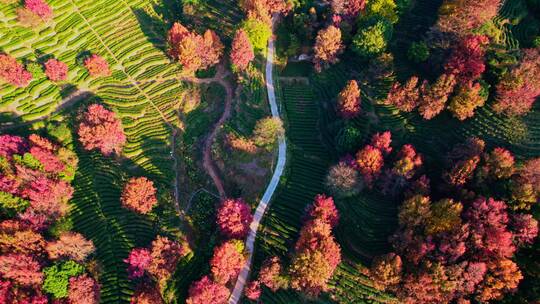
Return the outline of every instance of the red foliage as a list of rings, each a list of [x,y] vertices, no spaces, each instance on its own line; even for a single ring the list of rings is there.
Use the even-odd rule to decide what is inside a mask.
[[[333,197],[328,197],[323,194],[318,194],[315,198],[314,203],[310,206],[308,210],[308,214],[311,219],[319,219],[324,221],[328,223],[333,227],[337,226],[339,219],[339,215],[334,203]]]
[[[221,232],[223,234],[229,238],[244,238],[247,234],[249,230],[249,226],[253,218],[250,206],[241,199],[228,199],[223,201],[218,211],[217,218],[217,222]]]
[[[481,284],[479,288],[480,291],[477,297],[478,300],[482,302],[487,302],[491,300],[497,300],[502,298],[505,293],[515,291],[519,283],[523,277],[517,265],[512,261],[508,259],[499,259],[492,263],[488,264],[488,272],[485,279]]]
[[[37,15],[41,18],[45,20],[47,20],[51,19],[52,15],[52,10],[48,4],[45,1],[41,0],[24,0],[25,8],[29,10]]]
[[[58,60],[52,59],[50,59],[44,64],[45,68],[45,73],[48,78],[52,81],[63,81],[67,79],[68,67],[66,64]]]
[[[82,116],[78,131],[79,139],[86,150],[91,150],[96,149],[100,150],[102,154],[107,155],[114,153],[120,153],[122,148],[126,141],[126,137],[122,127],[121,122],[117,117],[115,113],[106,109],[102,105],[96,104],[91,104],[87,109]]]
[[[371,187],[375,179],[380,173],[384,163],[384,159],[381,150],[376,148],[371,145],[367,145],[361,150],[357,152],[356,157],[356,165],[363,177],[364,181],[368,187]]]
[[[402,85],[398,82],[394,83],[388,94],[384,104],[392,105],[396,106],[400,110],[406,112],[410,112],[414,110],[418,105],[420,101],[420,97],[418,85],[418,77],[414,76],[409,79],[405,85]]]
[[[66,181],[58,181],[42,176],[28,183],[26,188],[22,192],[22,196],[30,201],[30,205],[33,210],[34,211],[47,216],[50,219],[55,219],[58,217],[65,215],[69,207],[67,203],[73,194],[73,188]]]
[[[149,249],[144,248],[133,248],[129,254],[128,258],[123,261],[129,265],[127,269],[128,273],[130,279],[138,278],[143,276],[145,271],[149,268],[152,260],[151,254]]]
[[[27,71],[26,71],[22,65],[17,62],[15,58],[5,54],[0,54],[0,78],[1,78],[10,84],[19,87],[25,87],[29,84],[32,79],[32,75]]]
[[[439,19],[437,25],[443,31],[451,32],[457,34],[465,34],[473,29],[478,27],[496,16],[499,8],[502,2],[501,0],[483,0],[473,1],[461,0],[457,1],[453,0],[445,0],[440,9]]]
[[[315,44],[314,49],[314,61],[315,67],[317,71],[321,71],[324,66],[338,62],[338,55],[343,51],[344,47],[342,43],[341,33],[340,29],[331,25],[326,28],[320,30],[317,35]]]
[[[514,214],[511,219],[511,227],[516,245],[518,246],[527,245],[534,243],[534,241],[538,234],[538,221],[533,218],[531,214]]]
[[[71,304],[98,304],[100,299],[100,287],[98,283],[92,278],[86,275],[81,275],[83,276],[71,277],[69,280],[69,291],[68,302]]]
[[[25,139],[21,137],[9,135],[0,135],[0,156],[10,158],[14,154],[23,154],[27,149],[27,143]]]
[[[285,287],[284,285],[284,281],[280,279],[280,276],[282,268],[280,259],[277,257],[272,257],[272,258],[265,260],[260,270],[259,275],[258,281],[267,287],[274,292],[281,288]]]
[[[41,267],[38,261],[32,255],[18,254],[7,254],[0,256],[0,274],[4,279],[8,279],[18,284],[25,286],[31,286],[40,285],[43,279],[43,275],[41,272]]]
[[[234,66],[240,70],[246,69],[249,64],[254,58],[254,53],[253,48],[249,40],[247,33],[243,29],[239,29],[236,33],[232,43],[230,58],[231,62]]]
[[[357,116],[360,112],[360,105],[361,101],[360,90],[358,84],[355,80],[350,80],[347,84],[339,94],[337,103],[338,109],[339,114],[343,117],[347,119],[353,118]]]
[[[135,293],[133,295],[131,299],[130,304],[160,304],[164,303],[162,299],[161,295],[158,289],[154,286],[152,286],[148,283],[142,283],[136,287]]]
[[[391,137],[391,133],[390,131],[386,131],[381,133],[380,132],[373,135],[371,139],[371,145],[376,148],[380,150],[386,155],[390,154],[392,150],[392,147],[390,146],[392,141]]]
[[[246,260],[245,256],[243,254],[243,244],[235,240],[231,240],[222,244],[218,247],[214,249],[214,253],[210,262],[212,275],[215,281],[220,284],[226,284],[237,277]]]
[[[219,63],[220,59],[223,54],[224,47],[220,40],[219,36],[215,32],[211,30],[206,30],[202,37],[202,41],[198,46],[198,53],[201,58],[201,64],[198,69],[206,69]]]
[[[330,224],[320,219],[315,219],[307,222],[302,229],[298,240],[295,247],[296,252],[293,257],[290,270],[291,276],[291,285],[295,290],[303,291],[309,295],[316,296],[321,292],[328,289],[327,283],[337,266],[341,261],[341,250],[331,233],[331,228]]]
[[[95,248],[93,243],[91,240],[87,240],[82,234],[73,232],[65,232],[60,235],[58,240],[47,243],[46,249],[50,259],[55,260],[63,257],[68,258],[74,260],[78,262],[84,262],[89,255],[94,252]]]
[[[413,177],[415,170],[422,166],[423,162],[421,154],[417,153],[414,146],[407,144],[403,145],[398,155],[398,160],[396,161],[392,170],[392,173],[409,179]]]
[[[280,0],[240,0],[240,6],[245,13],[249,19],[256,19],[269,24],[271,23],[271,15],[278,13],[282,13],[286,14],[292,9],[292,5],[290,1]]]
[[[484,173],[490,177],[497,179],[506,178],[511,177],[515,170],[514,165],[515,162],[514,157],[511,152],[503,148],[497,147],[490,153],[485,156],[485,164],[483,168]]]
[[[473,177],[474,172],[480,160],[480,156],[473,156],[471,158],[459,161],[452,167],[450,171],[445,174],[445,179],[452,185],[457,186],[461,186],[465,184],[469,180]]]
[[[165,280],[169,278],[175,270],[177,264],[181,257],[182,257],[188,253],[189,249],[186,244],[181,244],[175,241],[172,241],[166,237],[159,236],[152,242],[151,255],[151,262],[148,268],[148,272],[154,276],[159,280]]]
[[[332,229],[331,222],[337,223],[338,214],[333,207],[333,202],[322,196],[318,196],[315,201],[315,205],[311,210],[310,215],[314,215],[305,223],[300,232],[300,236],[295,246],[295,253],[292,261],[290,270],[291,276],[291,285],[294,289],[306,292],[309,295],[317,296],[321,291],[326,291],[328,287],[327,283],[337,266],[341,261],[341,251],[332,234]]]
[[[180,45],[179,44],[179,43],[190,35],[190,33],[188,29],[178,22],[175,22],[172,27],[169,31],[168,34],[169,54],[170,56],[174,58],[178,58],[179,56],[179,49],[174,46]]]
[[[211,280],[208,276],[204,276],[201,280],[193,283],[189,289],[189,296],[185,304],[206,304],[210,303],[215,304],[226,304],[230,293],[226,287]]]
[[[430,85],[425,80],[420,89],[421,91],[421,97],[418,110],[424,119],[429,120],[431,119],[443,111],[449,96],[453,91],[456,84],[455,76],[452,74],[442,74],[434,83]]]
[[[254,301],[258,300],[262,292],[260,284],[260,282],[256,280],[248,283],[245,288],[244,291],[245,296],[250,300]]]
[[[512,233],[506,228],[509,220],[505,202],[492,199],[479,198],[473,202],[469,209],[465,212],[464,216],[470,224],[471,230],[470,240],[472,248],[477,254],[478,257],[483,259],[492,258],[508,258],[512,256],[516,250],[516,248],[512,241],[513,237]]]
[[[137,178],[131,178],[128,182],[124,187],[121,198],[121,201],[124,207],[130,209],[134,211],[142,214],[146,214],[151,211],[153,207],[157,204],[156,191],[153,182],[144,177],[139,177]]]
[[[221,56],[222,56],[224,47],[216,33],[210,30],[206,31],[203,36],[197,34],[190,31],[178,22],[175,22],[168,33],[168,42],[169,48],[168,52],[171,57],[179,61],[179,62],[187,72],[193,72],[200,69],[205,69],[218,63]]]
[[[494,110],[499,113],[503,112],[510,115],[523,115],[529,112],[540,93],[540,48],[528,49],[523,50],[523,57],[520,63],[508,73],[503,78],[496,87],[497,91],[497,98],[494,106]]]
[[[37,256],[42,256],[45,248],[45,240],[42,235],[25,227],[19,222],[14,222],[20,227],[13,227],[14,229],[7,228],[2,227],[0,230],[0,252],[5,253],[16,253],[29,254]],[[3,221],[2,225],[6,224],[9,225],[9,220]]]
[[[48,172],[57,174],[65,170],[65,164],[61,161],[58,158],[52,151],[44,149],[40,147],[31,147],[30,154],[35,158],[43,165],[43,169]]]
[[[519,174],[526,182],[532,184],[535,191],[540,192],[540,158],[536,158],[534,159],[528,160],[520,171]]]
[[[111,72],[109,68],[108,62],[102,57],[98,55],[94,54],[84,60],[84,64],[87,69],[91,77],[107,76],[111,75]]]
[[[488,37],[481,35],[470,35],[465,37],[453,51],[445,66],[445,71],[447,74],[451,74],[455,76],[457,81],[463,84],[465,84],[478,79],[485,70],[485,65],[484,61],[485,53],[485,47],[489,42]]]

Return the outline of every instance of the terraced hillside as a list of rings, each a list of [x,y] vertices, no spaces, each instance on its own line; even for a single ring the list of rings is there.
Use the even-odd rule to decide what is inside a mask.
[[[289,155],[290,162],[286,176],[279,188],[277,194],[267,212],[258,239],[256,261],[261,262],[265,257],[276,255],[286,259],[288,254],[288,250],[293,247],[302,224],[305,207],[312,203],[315,195],[324,192],[324,180],[328,167],[332,162],[330,154],[323,142],[319,132],[314,132],[319,129],[320,117],[319,105],[310,85],[286,82],[280,84],[282,100],[288,123]],[[367,277],[361,274],[354,261],[344,261],[336,271],[331,283],[336,289],[333,295],[335,299],[343,302],[371,300],[375,303],[381,303],[388,302],[391,298],[375,290]],[[300,303],[304,300],[295,292],[289,291],[279,291],[275,294],[263,294],[262,299],[265,303]],[[316,303],[329,303],[330,299],[323,297]]]
[[[106,104],[117,112],[121,118],[128,140],[123,152],[126,158],[122,163],[127,166],[122,167],[116,162],[96,154],[78,150],[80,161],[74,184],[75,192],[72,202],[72,218],[76,230],[81,232],[97,245],[96,257],[103,271],[100,277],[102,303],[128,303],[135,284],[128,280],[124,261],[132,247],[147,246],[157,233],[156,223],[162,226],[162,232],[178,232],[178,218],[170,201],[161,212],[163,217],[152,223],[149,218],[140,217],[120,206],[119,198],[123,183],[126,178],[125,169],[129,169],[130,174],[145,175],[155,181],[167,196],[171,197],[174,163],[170,155],[173,130],[178,123],[177,112],[182,93],[188,86],[175,79],[180,67],[171,63],[164,51],[164,23],[157,19],[151,1],[67,0],[48,1],[54,11],[54,19],[34,29],[22,28],[17,20],[16,11],[19,4],[0,4],[0,50],[16,58],[21,62],[42,62],[51,57],[61,60],[69,66],[68,80],[59,86],[42,76],[35,77],[27,88],[16,88],[0,83],[0,113],[5,111],[4,117],[22,122],[35,123],[47,118],[72,121],[85,103],[101,102]],[[111,77],[91,78],[82,64],[82,59],[90,53],[100,55],[108,61],[112,72]],[[175,297],[178,290],[172,290]]]
[[[163,178],[170,175],[172,163],[169,157],[167,147],[170,143],[171,129],[166,122],[175,123],[175,111],[183,85],[174,79],[179,66],[171,64],[162,49],[164,33],[159,31],[150,17],[155,14],[149,1],[105,1],[58,0],[49,2],[54,11],[54,20],[35,29],[21,27],[15,14],[18,4],[2,5],[0,31],[7,34],[0,37],[0,49],[21,61],[40,62],[52,56],[68,64],[70,72],[66,84],[56,85],[42,76],[34,79],[27,88],[17,88],[4,84],[0,85],[1,99],[0,112],[10,112],[24,121],[38,120],[55,113],[56,109],[78,92],[87,91],[96,96],[116,110],[122,119],[128,139],[124,154],[150,174]],[[114,73],[109,77],[95,79],[90,77],[82,64],[82,59],[91,52],[105,57]]]

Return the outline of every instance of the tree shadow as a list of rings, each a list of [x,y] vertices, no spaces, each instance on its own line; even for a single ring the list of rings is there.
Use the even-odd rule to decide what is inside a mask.
[[[137,8],[138,9],[134,9],[134,13],[140,25],[141,29],[147,38],[148,41],[152,43],[155,48],[162,50],[160,51],[166,52],[167,46],[166,38],[167,32],[169,27],[167,23],[154,16],[149,15],[145,10]]]

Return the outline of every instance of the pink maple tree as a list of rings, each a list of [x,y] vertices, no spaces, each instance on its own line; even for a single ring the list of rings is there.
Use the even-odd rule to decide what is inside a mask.
[[[25,8],[37,15],[44,20],[48,20],[52,18],[53,13],[51,7],[43,0],[25,0],[24,3]]]
[[[85,238],[82,234],[74,232],[64,232],[59,236],[58,240],[52,241],[47,244],[46,249],[50,259],[55,260],[63,257],[68,258],[74,260],[78,262],[84,262],[89,255],[95,251],[95,247],[92,241]]]
[[[100,287],[98,283],[92,278],[85,274],[80,276],[70,278],[69,281],[68,300],[70,304],[98,304],[100,301]]]
[[[150,252],[151,251],[145,248],[133,248],[130,253],[128,257],[123,261],[128,264],[128,270],[127,268],[128,274],[130,279],[138,278],[143,276],[145,271],[148,269],[152,261],[152,257]]]
[[[44,64],[45,68],[45,73],[48,78],[52,81],[58,82],[59,81],[63,81],[67,79],[68,67],[66,64],[58,60],[54,59],[50,59]]]
[[[221,233],[230,238],[242,238],[246,236],[248,232],[250,224],[253,218],[250,206],[243,201],[243,199],[227,199],[222,202],[217,215],[217,222],[220,229]]]

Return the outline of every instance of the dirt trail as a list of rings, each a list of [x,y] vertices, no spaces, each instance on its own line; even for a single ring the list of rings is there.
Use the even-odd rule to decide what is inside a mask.
[[[212,127],[212,129],[205,139],[203,147],[203,167],[213,181],[221,199],[225,199],[226,195],[223,182],[218,173],[212,159],[212,145],[222,126],[230,116],[231,112],[233,96],[233,89],[231,84],[225,79],[231,73],[227,71],[224,64],[219,64],[215,76],[211,78],[200,79],[192,77],[180,77],[180,80],[200,84],[207,84],[215,82],[223,86],[226,92],[224,110],[222,115],[216,123]]]

